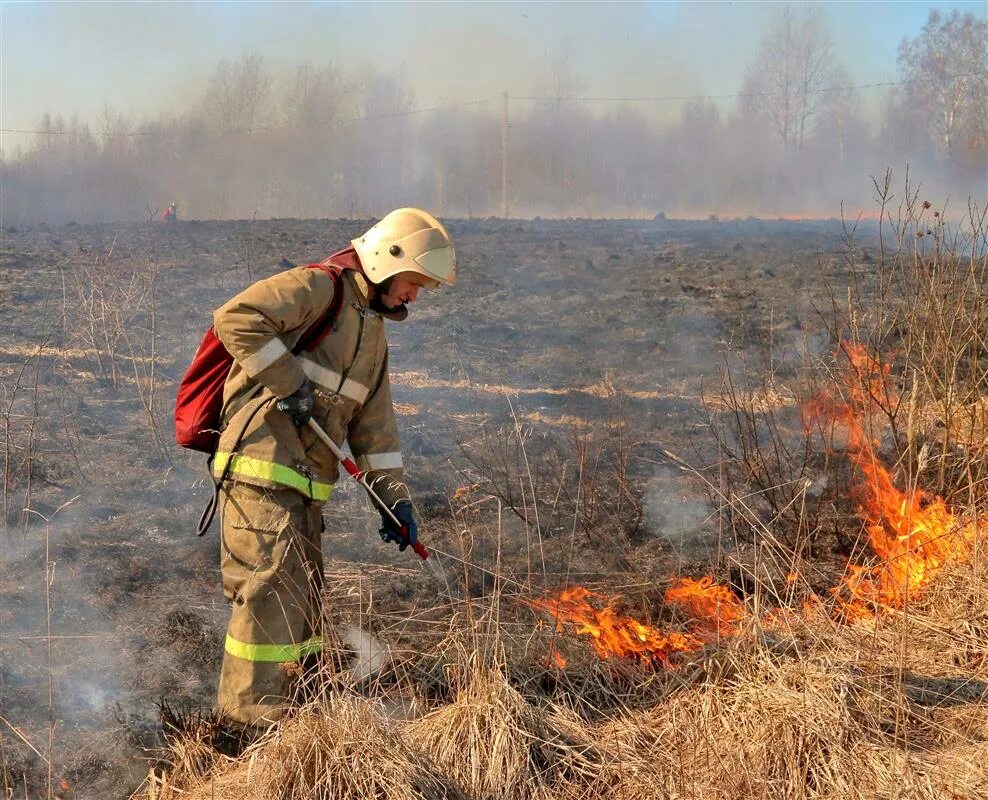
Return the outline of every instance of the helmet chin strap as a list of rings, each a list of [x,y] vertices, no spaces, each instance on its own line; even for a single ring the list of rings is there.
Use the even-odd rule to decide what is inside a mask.
[[[374,290],[373,296],[368,303],[368,307],[372,310],[379,313],[387,313],[396,311],[403,307],[404,303],[392,308],[387,307],[380,299],[389,292],[394,278],[394,275],[382,281],[380,284],[371,284]]]

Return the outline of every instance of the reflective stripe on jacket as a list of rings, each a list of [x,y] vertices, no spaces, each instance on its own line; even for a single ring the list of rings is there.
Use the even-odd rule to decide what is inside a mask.
[[[332,303],[334,280],[323,271],[299,266],[257,282],[214,311],[214,331],[235,359],[224,389],[223,427],[213,468],[217,478],[224,474],[255,485],[291,488],[320,503],[328,499],[339,473],[337,459],[308,427],[296,428],[289,417],[275,408],[276,399],[293,393],[307,376],[317,395],[313,417],[339,446],[346,440],[360,468],[368,471],[375,490],[389,506],[408,498],[388,375],[388,348],[382,315],[368,309],[368,286],[361,273],[348,269],[343,276],[344,301],[331,329],[314,350],[293,356],[290,348]],[[408,311],[403,307],[386,315],[395,320],[405,319]],[[263,388],[244,402],[259,382]]]

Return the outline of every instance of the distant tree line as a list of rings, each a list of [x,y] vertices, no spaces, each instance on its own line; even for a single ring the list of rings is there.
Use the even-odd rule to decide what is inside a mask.
[[[835,58],[825,21],[817,10],[782,8],[768,27],[729,107],[706,98],[686,101],[676,122],[658,122],[647,103],[594,103],[580,98],[587,85],[570,50],[563,46],[550,60],[532,98],[510,100],[506,132],[501,99],[434,110],[417,109],[413,89],[401,73],[350,73],[333,64],[300,64],[290,76],[273,76],[255,53],[219,63],[193,109],[137,123],[107,109],[95,125],[46,114],[31,145],[2,155],[3,223],[138,219],[175,201],[181,216],[202,218],[374,216],[401,204],[423,205],[449,216],[498,216],[502,210],[502,135],[507,133],[507,198],[511,216],[649,216],[659,213],[835,213],[841,201],[866,196],[869,176],[906,163],[927,186],[965,201],[970,194],[983,200],[988,163],[988,21],[971,13],[932,11],[922,30],[899,46],[897,85],[889,89],[851,90],[851,79]],[[878,97],[882,107],[865,107],[864,99]]]

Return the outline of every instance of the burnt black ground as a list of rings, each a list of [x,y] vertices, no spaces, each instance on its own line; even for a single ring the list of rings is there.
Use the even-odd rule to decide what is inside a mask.
[[[157,743],[156,700],[193,707],[210,705],[226,613],[218,582],[216,534],[196,539],[194,525],[206,495],[200,457],[171,446],[170,407],[175,385],[215,307],[250,282],[277,271],[282,258],[297,263],[319,260],[370,226],[367,220],[269,220],[6,228],[0,244],[0,412],[3,416],[7,519],[0,554],[0,766],[5,787],[41,792],[46,784],[49,708],[54,721],[52,775],[71,784],[77,798],[125,798],[147,772],[148,752]],[[669,476],[654,465],[661,447],[685,453],[706,437],[700,394],[719,385],[727,351],[742,350],[783,359],[803,346],[829,347],[814,306],[847,284],[838,222],[458,220],[450,223],[462,267],[458,287],[419,300],[408,322],[391,326],[391,362],[409,480],[426,522],[423,534],[449,550],[450,497],[457,488],[481,477],[460,450],[476,443],[482,423],[525,427],[533,454],[543,441],[566,441],[572,426],[620,418],[639,443],[634,470],[637,491],[653,503],[645,519],[652,526],[635,540],[634,568],[644,582],[667,572],[674,555],[663,537]],[[398,618],[427,604],[430,592],[412,562],[380,544],[374,531],[376,516],[352,487],[341,485],[328,510],[326,550],[331,576],[375,593],[384,612]],[[612,553],[589,537],[580,539],[571,572],[605,583]],[[531,547],[506,523],[505,563],[513,576],[532,577]],[[548,574],[562,569],[554,560],[567,549],[548,545]],[[50,596],[51,662],[48,655],[46,585]]]

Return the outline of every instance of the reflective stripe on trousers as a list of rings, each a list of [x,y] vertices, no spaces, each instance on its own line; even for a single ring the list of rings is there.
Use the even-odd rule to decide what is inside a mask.
[[[321,657],[323,646],[323,565],[321,547],[322,505],[289,488],[270,489],[242,482],[225,483],[221,513],[221,567],[224,595],[232,603],[218,690],[217,706],[222,714],[242,724],[263,726],[277,721],[299,689],[300,676]],[[301,663],[302,670],[286,668],[286,662]]]
[[[313,655],[321,652],[323,647],[323,641],[321,636],[311,638],[303,642],[291,644],[256,644],[239,641],[227,633],[225,643],[225,652],[243,660],[280,663],[287,662],[300,661],[309,655]]]

